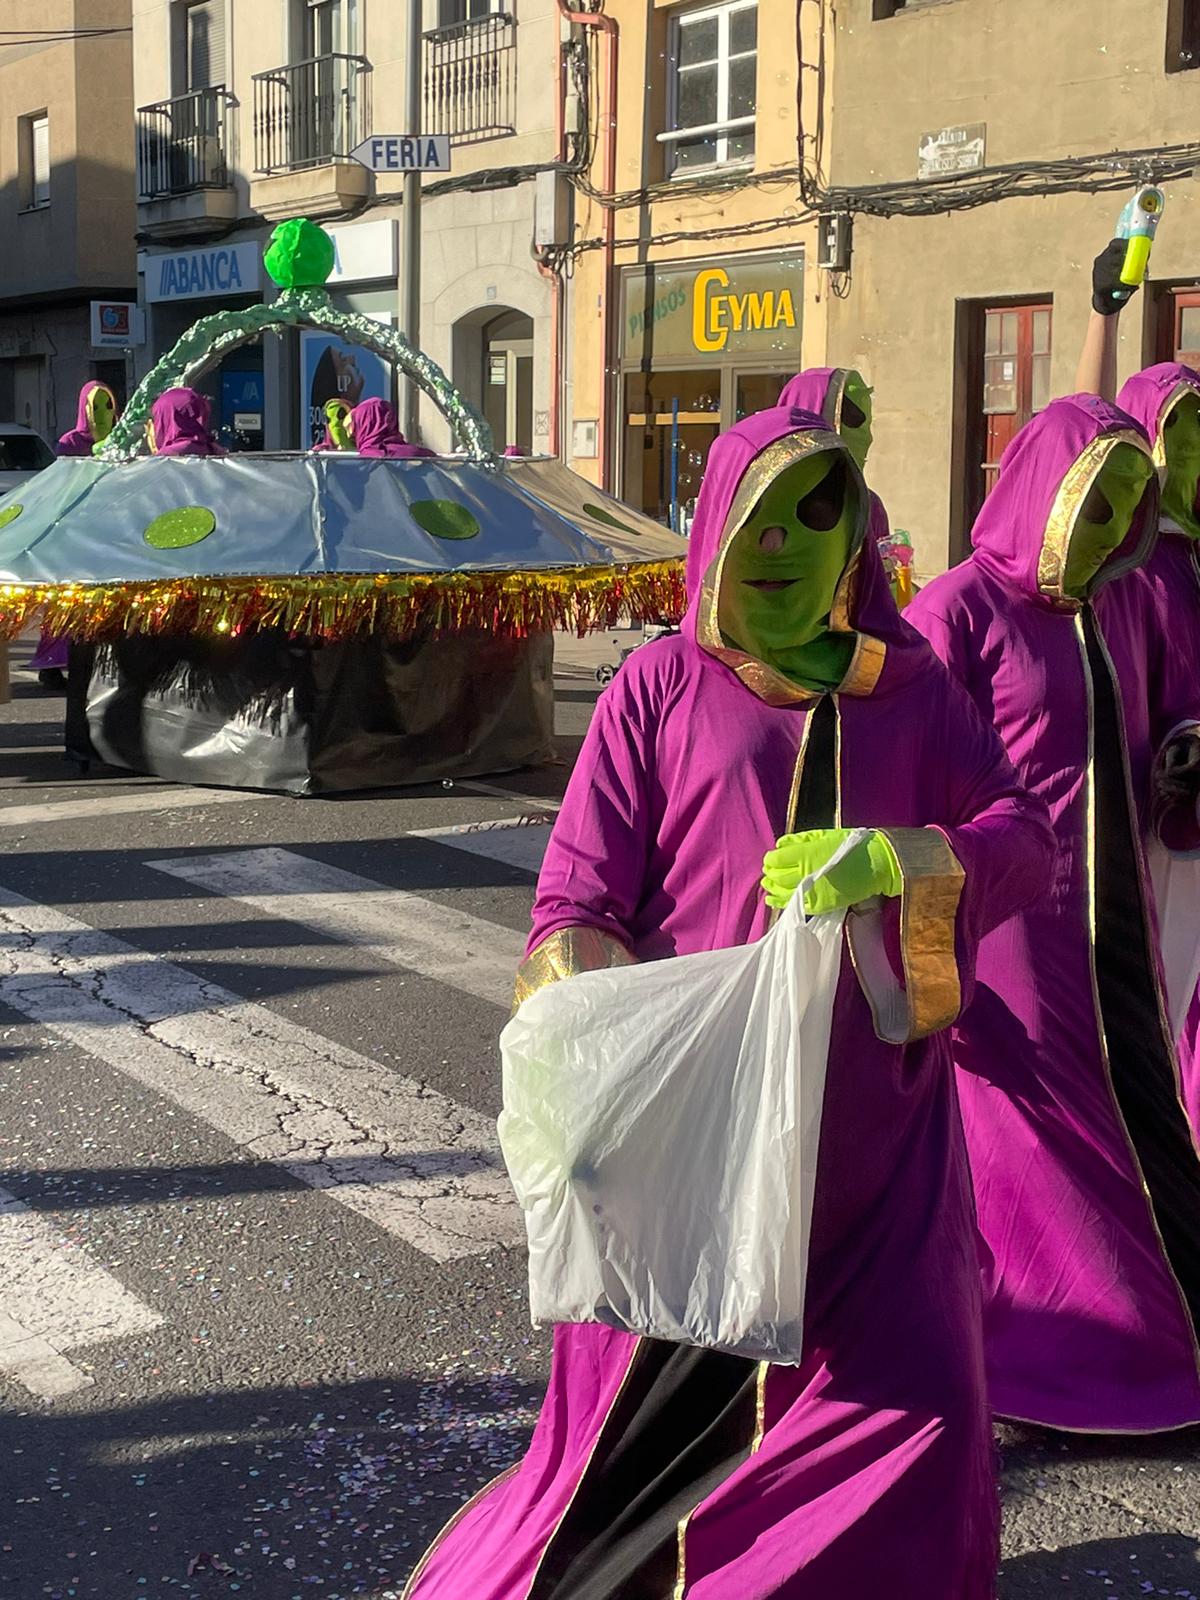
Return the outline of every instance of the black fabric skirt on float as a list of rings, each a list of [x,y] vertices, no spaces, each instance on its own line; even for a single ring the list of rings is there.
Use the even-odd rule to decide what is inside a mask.
[[[416,784],[513,770],[553,756],[553,638],[546,633],[519,640],[471,634],[396,642],[377,636],[337,643],[263,633],[235,640],[138,637],[105,646],[72,646],[66,725],[67,755],[79,761],[94,759],[181,783],[311,794]]]

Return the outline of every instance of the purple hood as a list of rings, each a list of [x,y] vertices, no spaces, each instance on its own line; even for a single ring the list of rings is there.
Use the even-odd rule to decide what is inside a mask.
[[[821,451],[842,454],[858,507],[852,557],[839,584],[830,617],[833,629],[858,634],[859,645],[840,693],[863,694],[896,687],[927,654],[927,645],[901,618],[895,606],[876,543],[866,537],[870,506],[862,475],[842,440],[820,416],[781,406],[749,416],[716,438],[709,454],[690,537],[687,564],[688,609],[680,630],[706,654],[734,673],[753,692],[772,705],[789,704],[813,697],[762,663],[725,645],[716,623],[724,552],[770,483],[791,465]]]
[[[1002,457],[997,483],[977,519],[971,536],[977,564],[1010,587],[1051,609],[1076,610],[1079,603],[1066,595],[1063,585],[1070,537],[1080,508],[1112,449],[1122,441],[1147,451],[1149,441],[1133,418],[1114,405],[1091,395],[1079,395],[1055,400],[1016,435]],[[1128,537],[1104,565],[1094,589],[1145,563],[1157,540],[1158,498],[1153,484],[1141,504]]]
[[[1154,365],[1131,377],[1124,386],[1118,398],[1118,405],[1140,424],[1151,442],[1156,463],[1160,468],[1165,467],[1165,452],[1163,444],[1163,426],[1169,413],[1177,402],[1187,393],[1200,394],[1200,373],[1180,363],[1171,362]]]
[[[91,456],[95,442],[93,406],[96,394],[102,392],[108,395],[116,413],[116,400],[112,390],[101,382],[93,380],[85,384],[80,392],[75,428],[62,435],[58,442],[57,451],[58,456]]]
[[[360,456],[408,459],[431,456],[433,452],[408,442],[399,428],[396,410],[389,402],[374,398],[362,402],[351,412],[350,427],[355,449]]]
[[[835,431],[840,430],[842,403],[851,369],[837,368],[811,368],[790,379],[781,392],[778,405],[818,415]]]
[[[154,402],[152,409],[153,448],[157,455],[221,456],[226,453],[214,440],[210,431],[211,404],[207,397],[190,388],[179,387],[167,391]]]

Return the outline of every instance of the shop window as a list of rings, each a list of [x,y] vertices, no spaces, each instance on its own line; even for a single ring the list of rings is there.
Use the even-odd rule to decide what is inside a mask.
[[[50,205],[50,151],[48,114],[44,111],[18,119],[18,170],[21,208],[27,210],[39,209]]]
[[[1166,72],[1173,73],[1200,68],[1200,0],[1169,0],[1166,54]]]
[[[729,3],[683,13],[670,19],[668,54],[668,131],[658,137],[666,150],[666,171],[668,176],[734,163],[752,164],[755,150],[757,54],[757,0],[733,0]]]

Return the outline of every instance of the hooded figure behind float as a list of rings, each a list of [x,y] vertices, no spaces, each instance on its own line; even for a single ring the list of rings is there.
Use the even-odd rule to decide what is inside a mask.
[[[118,411],[115,394],[107,385],[96,379],[85,384],[80,391],[75,428],[61,435],[55,453],[60,457],[91,457],[95,446],[107,439],[117,421]],[[29,669],[38,673],[40,681],[47,687],[60,687],[69,662],[69,641],[65,636],[55,635],[43,630],[36,653],[29,664]]]
[[[807,1286],[803,1365],[764,1365],[588,1324],[557,1327],[549,1391],[528,1455],[435,1540],[405,1592],[410,1600],[625,1600],[697,1593],[711,1600],[888,1596],[890,1600],[993,1600],[998,1507],[982,1365],[977,1242],[946,1030],[971,992],[978,939],[1035,895],[1050,869],[1051,840],[1043,809],[1019,788],[995,736],[894,606],[868,524],[866,487],[846,445],[819,419],[782,407],[747,418],[714,441],[687,556],[689,607],[681,633],[635,651],[601,697],[545,856],[518,997],[579,971],[739,945],[762,937],[772,917],[760,886],[766,856],[787,858],[769,871],[772,901],[785,900],[793,850],[826,862],[850,826],[879,830],[831,877],[835,905],[884,892],[891,902],[855,934],[857,952],[904,1003],[895,1042],[884,1042],[847,954],[834,1008]]]
[[[1163,483],[1159,542],[1143,573],[1153,594],[1157,634],[1180,655],[1181,670],[1192,673],[1200,687],[1200,374],[1175,362],[1150,367],[1128,380],[1118,401],[1147,431]],[[1184,972],[1194,971],[1196,942],[1200,932],[1200,863],[1173,861],[1165,851],[1155,853],[1155,881],[1161,895],[1159,910],[1165,946],[1170,940],[1173,956],[1178,951]],[[1200,1134],[1200,993],[1195,993],[1177,1042],[1184,1099],[1195,1133]],[[1176,777],[1181,799],[1196,792],[1200,740],[1182,754],[1183,769]]]
[[[373,398],[362,402],[351,411],[348,427],[353,449],[362,456],[404,459],[433,458],[434,452],[423,446],[411,444],[400,430],[396,410],[389,402]]]
[[[807,370],[790,379],[781,392],[779,404],[820,415],[844,440],[859,469],[864,472],[873,440],[873,392],[857,369],[817,368]],[[904,533],[893,536],[886,509],[878,494],[870,492],[870,534],[880,546],[896,600],[902,608],[912,598],[911,544]]]
[[[153,454],[165,456],[193,456],[210,457],[227,455],[225,449],[217,443],[211,432],[211,403],[206,396],[191,388],[177,387],[165,392],[154,401],[148,431],[148,437]]]
[[[1090,395],[1054,401],[1015,437],[974,528],[972,557],[927,585],[906,612],[999,731],[1020,777],[1049,807],[1058,842],[1057,861],[1039,899],[981,943],[975,1003],[955,1031],[955,1058],[982,1233],[994,1259],[985,1328],[991,1398],[997,1414],[1064,1429],[1113,1432],[1171,1429],[1200,1421],[1197,1331],[1200,1327],[1200,1162],[1179,1097],[1138,813],[1149,814],[1163,751],[1200,713],[1195,691],[1146,618],[1145,585],[1128,577],[1148,558],[1157,537],[1158,497],[1147,440],[1127,414]],[[1159,795],[1158,814],[1200,844],[1196,818]]]

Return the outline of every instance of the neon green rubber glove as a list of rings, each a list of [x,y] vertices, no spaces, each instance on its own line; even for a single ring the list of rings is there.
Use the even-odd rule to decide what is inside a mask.
[[[806,898],[805,909],[809,915],[818,915],[860,903],[875,896],[899,897],[903,889],[899,864],[890,844],[881,833],[875,832],[828,875],[816,881]],[[768,905],[780,911],[787,906],[803,879],[821,868],[850,835],[850,829],[825,829],[783,836],[765,857],[762,884]]]

